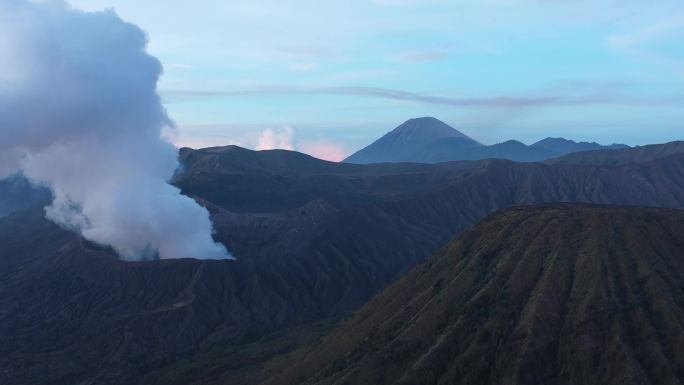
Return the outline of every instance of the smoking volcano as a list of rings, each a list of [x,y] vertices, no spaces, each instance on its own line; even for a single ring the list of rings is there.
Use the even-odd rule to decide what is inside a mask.
[[[212,225],[207,211],[168,183],[178,165],[176,148],[162,138],[163,131],[174,127],[162,105],[155,86],[163,70],[160,62],[146,52],[147,38],[142,29],[123,21],[112,11],[88,13],[74,9],[62,1],[0,0],[0,178],[20,172],[37,184],[50,187],[54,199],[46,209],[47,217],[65,227],[77,231],[91,241],[113,247],[124,259],[145,259],[157,256],[162,259],[187,257],[207,259],[230,258],[227,250],[212,240]]]

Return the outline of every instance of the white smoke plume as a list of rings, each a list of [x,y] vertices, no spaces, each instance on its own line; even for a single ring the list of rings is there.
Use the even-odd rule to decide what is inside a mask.
[[[255,150],[273,150],[278,149],[295,151],[299,151],[320,159],[338,163],[350,155],[350,151],[344,145],[328,140],[296,140],[296,130],[291,126],[285,126],[279,129],[267,128],[260,132],[257,139]]]
[[[294,130],[291,126],[286,126],[281,129],[276,129],[268,128],[262,131],[258,136],[256,150],[272,150],[276,149],[291,150],[295,150],[294,139]]]
[[[112,246],[124,259],[145,259],[155,256],[164,259],[185,257],[207,259],[230,258],[227,250],[212,240],[212,225],[207,211],[168,183],[178,165],[176,148],[161,138],[162,130],[173,126],[155,89],[163,67],[158,60],[146,53],[147,37],[141,29],[123,21],[112,11],[88,13],[73,9],[63,0],[0,0],[0,178],[19,171],[35,182],[50,187],[55,199],[46,210],[47,217],[63,226],[79,231],[84,237],[97,243]]]

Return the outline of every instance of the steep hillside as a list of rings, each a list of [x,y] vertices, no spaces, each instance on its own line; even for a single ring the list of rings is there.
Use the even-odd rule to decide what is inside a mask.
[[[372,300],[343,325],[324,338],[321,343],[281,358],[264,370],[263,384],[466,384],[470,385],[565,384],[678,384],[684,380],[684,212],[673,210],[562,205],[521,207],[497,213],[476,226]]]
[[[220,240],[238,257],[238,261],[168,261],[136,263],[118,261],[108,250],[96,247],[44,220],[41,208],[16,213],[0,220],[0,371],[3,385],[48,383],[53,385],[94,382],[98,384],[137,383],[149,373],[215,347],[239,347],[256,342],[274,332],[346,315],[472,224],[499,209],[523,203],[571,201],[684,208],[684,153],[648,162],[613,166],[522,164],[506,161],[458,162],[435,164],[346,165],[324,162],[289,151],[256,152],[233,148],[185,151],[185,167],[174,182],[210,210]]]

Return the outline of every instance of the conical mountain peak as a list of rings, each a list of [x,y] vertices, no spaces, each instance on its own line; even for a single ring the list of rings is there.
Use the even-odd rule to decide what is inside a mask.
[[[422,154],[428,146],[443,140],[456,140],[464,143],[458,143],[459,146],[479,146],[479,143],[445,123],[433,117],[422,117],[408,120],[383,136],[370,145],[362,149],[349,157],[345,161],[351,163],[370,163],[423,161]]]
[[[467,136],[445,123],[433,117],[422,117],[408,120],[389,133],[385,135],[385,138],[394,138],[407,141],[418,142],[431,142],[438,139],[453,137],[468,138]]]

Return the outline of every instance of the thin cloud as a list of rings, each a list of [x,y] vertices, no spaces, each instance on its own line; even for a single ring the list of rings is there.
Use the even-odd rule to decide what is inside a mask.
[[[684,33],[684,14],[680,14],[642,29],[626,33],[613,35],[608,38],[608,44],[611,49],[647,63],[668,69],[675,73],[680,77],[684,77],[684,61],[671,49],[663,49],[658,47],[661,43],[669,41],[671,43],[678,42]]]
[[[304,62],[300,63],[293,63],[288,66],[289,69],[296,72],[310,72],[315,71],[321,68],[321,64],[314,62]]]
[[[189,70],[193,69],[192,65],[181,63],[169,63],[164,65],[164,69],[175,70]]]
[[[634,96],[621,93],[613,93],[610,87],[602,92],[595,91],[584,94],[551,93],[547,91],[535,92],[522,95],[498,95],[486,97],[465,97],[461,98],[434,96],[394,89],[373,87],[352,86],[346,87],[305,88],[289,87],[264,87],[247,89],[225,90],[170,90],[161,92],[169,102],[195,99],[258,96],[275,96],[310,95],[353,96],[412,102],[459,107],[500,108],[512,108],[558,106],[599,105],[599,104],[637,106],[664,106],[681,105],[684,101],[684,95],[643,96]]]
[[[402,61],[412,64],[422,64],[442,60],[448,57],[446,52],[434,50],[432,51],[423,51],[411,52],[406,54],[402,56]]]

